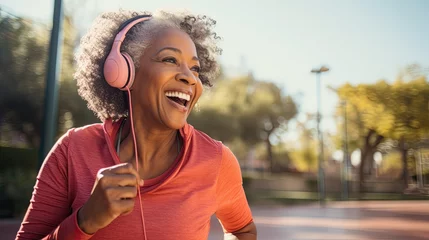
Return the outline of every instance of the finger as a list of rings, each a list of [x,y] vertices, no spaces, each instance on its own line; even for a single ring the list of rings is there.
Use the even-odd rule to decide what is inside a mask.
[[[114,166],[110,168],[110,172],[112,173],[119,174],[125,174],[127,173],[135,175],[138,182],[140,185],[140,177],[137,171],[131,163],[123,163]]]
[[[111,173],[104,175],[100,180],[105,187],[112,186],[137,186],[137,180],[135,175],[131,174],[114,174]]]
[[[111,187],[107,189],[106,188],[106,192],[109,197],[109,199],[115,200],[128,199],[135,198],[137,195],[137,188],[135,187]]]
[[[120,215],[124,215],[128,214],[133,211],[134,207],[135,201],[134,199],[126,199],[122,200],[119,200],[115,201],[116,206],[117,204],[117,208],[120,212]]]

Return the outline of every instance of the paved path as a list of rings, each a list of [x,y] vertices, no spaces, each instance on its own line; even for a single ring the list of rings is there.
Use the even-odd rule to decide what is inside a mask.
[[[397,239],[400,240],[418,240],[429,239],[429,201],[391,202],[382,201],[378,202],[340,202],[328,204],[323,208],[316,205],[312,206],[288,207],[258,207],[252,208],[254,219],[258,229],[258,239],[267,240],[362,240],[382,239],[391,240]],[[222,235],[219,224],[212,220],[212,229],[209,240],[218,240],[222,239]]]
[[[406,202],[390,201],[378,201],[376,202],[340,202],[327,204],[325,207],[321,208],[316,205],[309,206],[289,207],[252,207],[254,218],[258,228],[258,239],[263,240],[351,240],[370,240],[374,239],[399,240],[418,240],[429,239],[429,201],[410,201]],[[19,226],[19,222],[11,220],[0,220],[0,240],[14,239],[15,234]],[[220,226],[215,218],[213,218],[209,240],[221,240],[223,235]]]

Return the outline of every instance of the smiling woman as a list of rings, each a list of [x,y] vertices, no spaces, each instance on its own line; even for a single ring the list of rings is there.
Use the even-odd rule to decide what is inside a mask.
[[[187,123],[187,118],[203,91],[203,85],[210,86],[217,73],[216,57],[221,51],[216,45],[218,39],[212,29],[216,22],[205,16],[197,16],[187,13],[138,13],[121,10],[102,14],[83,38],[76,57],[77,67],[75,75],[79,88],[79,93],[102,122],[70,130],[58,141],[46,158],[37,179],[30,204],[16,239],[184,239],[191,240],[207,239],[211,215],[216,214],[227,236],[236,239],[256,239],[256,228],[244,192],[239,164],[232,152],[220,142],[195,129]]]

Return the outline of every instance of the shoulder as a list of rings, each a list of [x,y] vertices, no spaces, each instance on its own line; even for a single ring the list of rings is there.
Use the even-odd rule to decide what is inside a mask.
[[[228,163],[233,163],[238,162],[235,156],[231,150],[224,144],[222,142],[212,138],[210,136],[203,132],[199,130],[194,129],[193,136],[193,137],[198,144],[201,148],[202,150],[211,151],[216,151],[217,154],[219,154],[220,160],[224,163]]]
[[[69,141],[73,144],[77,142],[84,143],[93,142],[98,140],[96,139],[104,139],[104,133],[103,124],[99,123],[87,125],[84,126],[70,129],[65,135],[69,138]]]
[[[97,124],[93,124],[82,126],[83,127],[73,128],[68,131],[68,133],[69,137],[81,139],[79,140],[86,140],[86,138],[102,137],[104,135],[103,126],[101,123],[95,123]]]
[[[87,149],[93,147],[95,143],[97,145],[105,141],[104,133],[103,129],[103,125],[99,123],[95,124],[92,124],[80,127],[70,129],[58,139],[55,147],[60,147],[69,153],[76,151],[76,149],[86,148]]]
[[[223,160],[223,154],[225,146],[222,142],[211,137],[205,133],[199,130],[195,129],[190,125],[186,127],[191,130],[187,132],[189,135],[188,141],[189,147],[192,151],[195,156],[199,159],[206,159],[202,162],[209,162],[215,166],[220,166]]]
[[[78,140],[82,140],[84,141],[90,136],[96,136],[98,132],[103,132],[99,130],[102,128],[101,124],[90,124],[92,125],[88,125],[81,127],[75,128],[71,128],[58,138],[55,143],[51,150],[51,152],[55,152],[59,150],[66,152],[74,142]]]
[[[223,145],[221,141],[216,140],[212,138],[208,135],[200,130],[194,129],[193,134],[193,138],[195,138],[195,140],[208,145],[220,147]]]
[[[97,136],[98,132],[102,132],[102,128],[101,124],[93,124],[82,127],[76,128],[71,128],[58,139],[45,158],[44,163],[42,169],[49,168],[57,169],[61,171],[66,172],[68,162],[69,162],[72,154],[76,149],[76,145],[81,145],[81,141],[83,146],[90,147],[87,142],[91,142],[89,136]]]
[[[219,153],[221,152],[222,142],[215,139],[214,139],[207,134],[202,131],[195,129],[192,125],[188,124],[185,128],[189,135],[190,135],[192,140],[191,141],[195,143],[201,150],[212,152],[214,150]]]

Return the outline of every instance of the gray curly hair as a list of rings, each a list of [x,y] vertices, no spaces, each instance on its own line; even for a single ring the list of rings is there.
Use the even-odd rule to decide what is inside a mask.
[[[140,58],[156,34],[160,30],[168,28],[175,28],[180,29],[188,34],[195,44],[201,67],[199,77],[204,86],[211,87],[213,81],[217,76],[220,71],[215,57],[221,54],[221,49],[217,47],[217,41],[220,39],[212,29],[216,23],[214,20],[206,16],[197,16],[184,12],[173,13],[164,11],[158,11],[154,13],[146,12],[135,12],[124,10],[120,10],[113,12],[106,12],[97,17],[93,25],[81,39],[80,46],[75,56],[76,66],[74,77],[77,81],[78,93],[87,103],[88,108],[94,112],[101,121],[109,118],[115,120],[128,115],[128,106],[126,93],[116,88],[111,87],[104,79],[103,70],[104,62],[111,48],[114,38],[118,31],[121,24],[127,20],[140,15],[153,15],[152,19],[141,24],[137,24],[130,29],[121,47],[121,51],[127,52],[132,58],[134,62],[136,70],[138,70]]]

